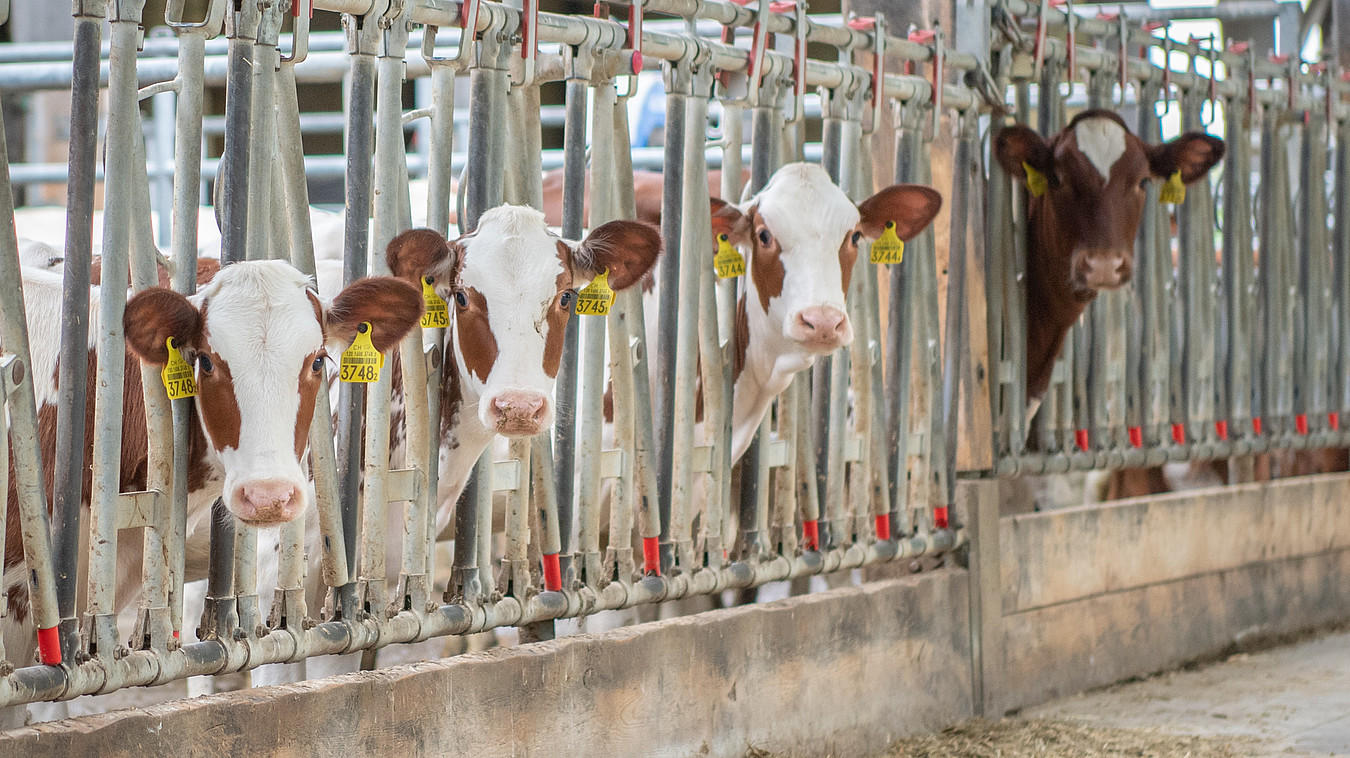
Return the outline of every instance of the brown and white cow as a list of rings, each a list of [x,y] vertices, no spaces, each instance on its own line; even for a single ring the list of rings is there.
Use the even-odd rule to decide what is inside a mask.
[[[579,243],[566,241],[549,231],[542,212],[528,207],[502,206],[483,213],[475,231],[449,243],[435,231],[417,228],[400,234],[388,246],[388,263],[393,272],[411,282],[430,276],[437,292],[451,304],[453,361],[446,361],[441,400],[439,523],[443,528],[476,460],[497,435],[526,438],[547,429],[553,421],[553,389],[561,358],[565,331],[578,291],[601,271],[608,271],[608,285],[617,292],[638,283],[651,269],[661,251],[661,240],[656,228],[638,221],[615,221],[600,226]]]
[[[165,341],[172,337],[194,365],[198,387],[188,447],[188,582],[204,576],[210,504],[219,496],[240,521],[264,527],[294,520],[309,505],[308,477],[303,463],[315,397],[329,351],[336,355],[350,344],[361,322],[370,322],[373,345],[382,351],[392,347],[416,324],[424,307],[420,291],[390,276],[356,281],[329,302],[318,296],[311,279],[282,261],[258,261],[227,266],[192,298],[161,288],[147,289],[128,300],[124,321],[127,348],[124,353],[123,430],[120,482],[122,492],[146,487],[146,431],[141,383],[142,361],[154,372],[170,357]],[[53,481],[62,278],[49,272],[24,269],[23,282],[42,452],[44,485],[49,493]],[[28,627],[6,636],[17,663],[27,664],[21,643],[33,644],[13,475],[7,496],[4,588],[10,600],[9,622]],[[97,357],[93,345],[99,332],[100,286],[90,292],[89,404],[86,418],[84,494],[90,493]],[[130,569],[118,573],[135,583],[140,573]]]
[[[1029,192],[1027,234],[1027,397],[1033,413],[1049,385],[1051,372],[1066,334],[1099,291],[1121,287],[1131,280],[1135,242],[1143,212],[1147,182],[1166,180],[1179,170],[1182,183],[1190,184],[1203,179],[1224,154],[1223,140],[1200,132],[1188,132],[1168,142],[1151,146],[1131,133],[1118,113],[1096,109],[1078,114],[1064,130],[1048,140],[1020,123],[997,132],[992,152],[1006,172],[1025,183],[1031,175],[1045,182],[1045,191]]]
[[[879,238],[889,220],[895,223],[897,236],[908,241],[929,225],[941,207],[941,196],[931,187],[906,184],[888,186],[856,206],[818,164],[796,163],[781,167],[758,194],[738,205],[712,200],[714,238],[723,233],[742,251],[748,252],[744,290],[737,305],[735,327],[737,349],[734,367],[732,456],[735,461],[743,455],[772,400],[786,388],[795,374],[811,366],[817,358],[852,343],[853,329],[846,311],[846,295],[861,240]]]

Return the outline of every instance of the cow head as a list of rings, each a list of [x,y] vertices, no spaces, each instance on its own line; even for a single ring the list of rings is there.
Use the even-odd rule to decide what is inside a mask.
[[[601,271],[607,271],[610,288],[620,291],[638,282],[652,267],[662,247],[659,233],[647,223],[617,220],[598,227],[580,244],[566,241],[548,231],[542,213],[529,207],[501,206],[483,214],[475,231],[449,243],[433,230],[419,229],[405,232],[389,243],[388,260],[392,271],[412,282],[427,276],[454,312],[454,351],[463,389],[479,398],[478,418],[487,430],[514,437],[534,435],[552,423],[553,410],[550,400],[561,357],[566,326],[579,290]]]
[[[894,185],[881,191],[856,206],[819,165],[796,162],[777,170],[762,191],[739,208],[720,200],[712,200],[713,235],[727,234],[732,243],[751,253],[747,261],[749,277],[747,308],[752,341],[765,340],[769,349],[780,354],[797,354],[809,361],[812,356],[826,354],[851,342],[853,330],[846,312],[845,298],[861,239],[877,239],[888,221],[895,222],[897,235],[906,241],[921,232],[937,214],[942,200],[934,189],[917,185]]]
[[[994,155],[1006,172],[1024,182],[1033,175],[1031,211],[1043,239],[1038,253],[1056,256],[1045,263],[1054,267],[1052,285],[1065,287],[1077,301],[1090,300],[1098,290],[1120,287],[1131,279],[1135,240],[1142,216],[1148,181],[1166,181],[1178,172],[1184,185],[1199,181],[1224,156],[1223,140],[1198,132],[1189,132],[1165,144],[1149,145],[1129,131],[1120,115],[1104,110],[1089,110],[1077,115],[1067,127],[1048,141],[1023,124],[1002,129],[995,138]]]
[[[166,342],[170,337],[194,364],[198,391],[196,406],[207,438],[222,462],[226,506],[242,521],[256,526],[290,522],[307,508],[307,479],[302,463],[315,402],[328,354],[336,355],[350,345],[363,321],[370,323],[372,344],[381,351],[389,350],[416,324],[424,307],[420,292],[402,281],[388,277],[364,279],[351,284],[329,304],[319,297],[310,278],[280,260],[238,263],[221,269],[208,286],[190,298],[168,289],[150,288],[129,299],[124,316],[126,343],[146,363],[162,366],[170,359]]]

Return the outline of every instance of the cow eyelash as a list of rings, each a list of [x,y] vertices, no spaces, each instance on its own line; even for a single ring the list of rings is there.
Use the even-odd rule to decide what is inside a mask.
[[[203,353],[197,356],[197,362],[200,371],[205,374],[210,374],[213,370],[213,364],[209,356]]]
[[[1140,180],[1138,187],[1142,190],[1146,189],[1150,182],[1150,177],[1145,177]]]

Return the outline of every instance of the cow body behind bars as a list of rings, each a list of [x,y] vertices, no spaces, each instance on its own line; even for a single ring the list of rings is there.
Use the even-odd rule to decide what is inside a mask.
[[[122,404],[123,440],[119,475],[121,492],[144,489],[147,483],[146,430],[141,370],[156,372],[168,360],[169,338],[193,362],[199,391],[193,407],[187,451],[189,496],[186,581],[205,576],[211,503],[219,496],[241,522],[267,527],[294,519],[310,505],[308,477],[302,465],[315,396],[329,351],[345,350],[363,322],[371,324],[373,345],[384,350],[406,334],[420,316],[423,300],[415,288],[391,278],[368,279],[353,284],[329,302],[318,296],[310,279],[283,262],[267,261],[226,266],[201,292],[190,298],[156,287],[128,300],[125,315],[126,349],[117,357],[125,366]],[[62,280],[53,273],[24,269],[24,285],[45,489],[51,493],[54,475]],[[4,588],[10,601],[5,640],[16,665],[29,664],[34,636],[28,606],[13,476],[7,498]],[[87,504],[92,482],[92,443],[97,411],[94,402],[98,361],[94,347],[100,330],[98,317],[101,287],[91,287],[83,493]],[[132,601],[142,575],[137,566],[119,566],[119,606]]]

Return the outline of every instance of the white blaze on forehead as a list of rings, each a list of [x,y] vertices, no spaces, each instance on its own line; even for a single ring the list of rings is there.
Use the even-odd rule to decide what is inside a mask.
[[[227,472],[227,493],[243,481],[277,478],[291,480],[302,486],[306,479],[294,454],[297,419],[300,404],[299,378],[309,355],[323,348],[323,332],[305,288],[312,286],[311,279],[282,261],[256,261],[227,266],[192,300],[205,304],[206,334],[210,349],[227,364],[240,416],[239,448],[220,452]]]
[[[1109,178],[1112,167],[1126,150],[1126,130],[1117,122],[1108,118],[1090,118],[1080,121],[1075,127],[1075,134],[1078,147],[1098,171],[1104,179]]]
[[[781,259],[784,270],[783,300],[793,312],[814,305],[826,304],[845,307],[839,251],[845,237],[859,224],[860,216],[855,205],[818,164],[797,163],[779,169],[759,194],[746,203],[746,207],[756,206],[766,225],[781,247]]]
[[[543,371],[544,344],[548,336],[547,313],[558,293],[558,276],[564,272],[557,246],[559,238],[548,231],[542,213],[530,207],[502,206],[483,213],[474,235],[461,239],[464,249],[460,286],[473,289],[482,295],[487,305],[488,322],[497,347],[497,356],[486,383],[485,394],[513,389],[551,394],[553,382]],[[479,378],[468,371],[467,381],[476,383]]]

